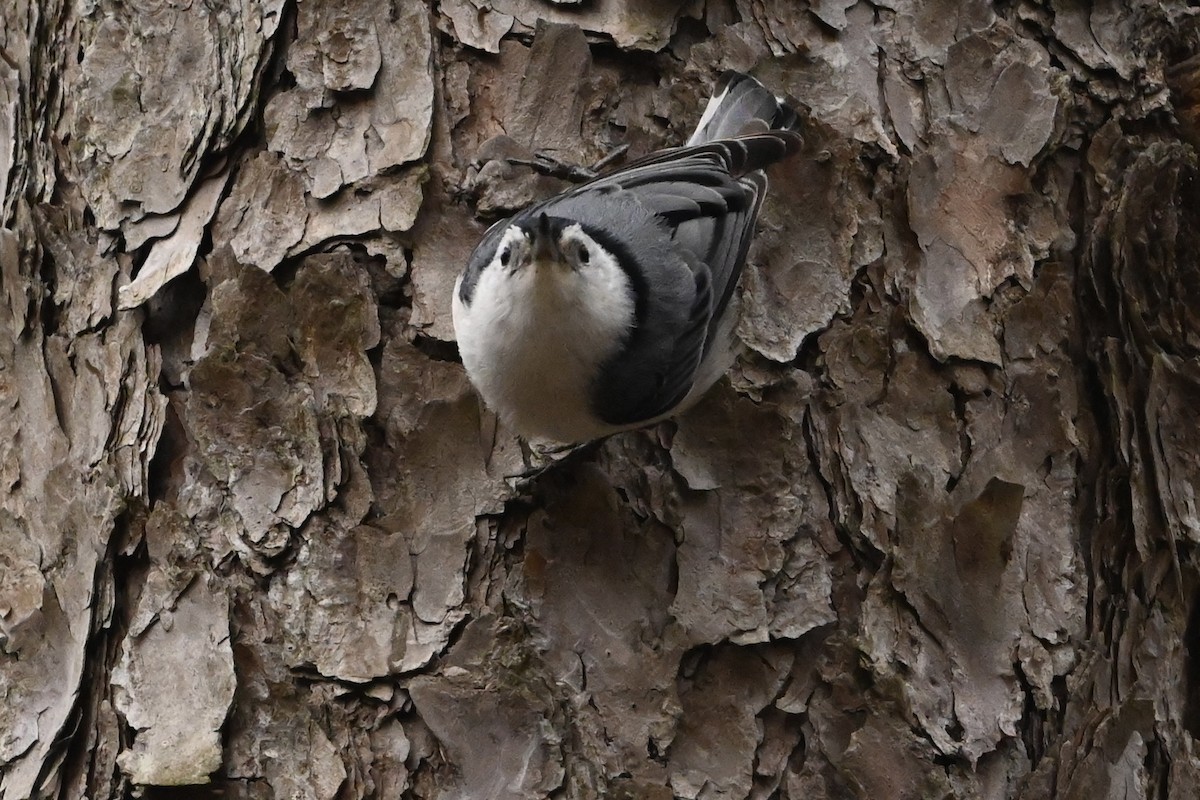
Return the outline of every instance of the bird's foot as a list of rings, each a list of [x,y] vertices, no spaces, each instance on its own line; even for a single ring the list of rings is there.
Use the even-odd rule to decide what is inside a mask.
[[[590,167],[567,163],[545,152],[534,153],[534,159],[510,158],[505,159],[508,163],[529,167],[539,174],[558,178],[572,182],[581,183],[595,179],[604,170],[628,151],[629,145],[625,144],[616,148]]]
[[[603,439],[580,444],[558,445],[533,445],[522,440],[522,447],[526,469],[519,473],[505,476],[519,492],[531,487],[534,482],[544,474],[563,465],[577,462],[596,450]]]

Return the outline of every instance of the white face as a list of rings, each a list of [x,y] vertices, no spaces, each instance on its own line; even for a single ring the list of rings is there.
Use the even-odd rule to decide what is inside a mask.
[[[535,267],[539,271],[556,265],[576,271],[586,270],[600,263],[608,263],[612,260],[599,244],[584,232],[579,223],[564,227],[553,244],[545,243],[536,252],[532,234],[516,225],[510,226],[502,238],[491,264],[491,268],[497,268],[511,274],[530,267]]]
[[[510,428],[524,435],[566,442],[587,440],[613,431],[594,416],[590,391],[599,367],[619,349],[634,323],[635,305],[629,278],[618,262],[576,224],[561,227],[554,242],[533,242],[530,233],[514,226],[504,231],[494,257],[478,277],[470,306],[463,303],[456,287],[453,299],[454,325],[463,364],[479,394]]]

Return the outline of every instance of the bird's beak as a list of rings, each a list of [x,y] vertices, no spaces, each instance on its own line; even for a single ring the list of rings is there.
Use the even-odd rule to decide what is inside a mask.
[[[551,261],[562,261],[562,255],[557,242],[551,230],[547,215],[543,213],[538,216],[538,223],[533,233],[532,240],[532,261],[536,262]]]

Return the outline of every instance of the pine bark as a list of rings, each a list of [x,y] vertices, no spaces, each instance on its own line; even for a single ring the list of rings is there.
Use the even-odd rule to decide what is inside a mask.
[[[1188,2],[744,0],[390,0],[140,3],[9,0],[0,17],[0,797],[427,798],[1186,798],[1200,795],[1200,569],[1200,21]],[[684,141],[721,69],[751,71],[801,111],[805,152],[776,168],[742,287],[744,356],[701,404],[678,419],[567,454],[529,447],[481,408],[456,358],[449,289],[487,223],[567,184],[527,166],[537,153],[586,167],[627,143],[630,157]]]

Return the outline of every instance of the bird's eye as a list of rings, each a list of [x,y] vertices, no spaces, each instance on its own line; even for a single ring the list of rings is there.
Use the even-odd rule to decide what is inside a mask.
[[[511,261],[512,253],[512,247],[511,244],[505,246],[500,255],[500,261],[501,265],[507,267]]]
[[[590,254],[589,249],[583,244],[579,245],[577,257],[580,264],[587,265],[590,260]]]

